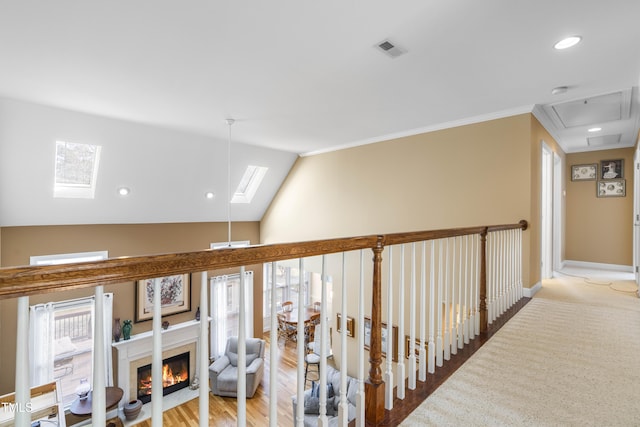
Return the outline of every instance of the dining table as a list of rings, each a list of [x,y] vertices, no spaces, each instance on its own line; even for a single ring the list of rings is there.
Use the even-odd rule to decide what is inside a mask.
[[[285,322],[294,326],[298,324],[299,320],[299,316],[298,309],[294,308],[293,310],[289,311],[282,311],[278,313],[282,315]],[[316,310],[311,306],[304,308],[303,313],[303,322],[306,323],[311,320],[311,317],[315,314],[320,314],[320,312]]]

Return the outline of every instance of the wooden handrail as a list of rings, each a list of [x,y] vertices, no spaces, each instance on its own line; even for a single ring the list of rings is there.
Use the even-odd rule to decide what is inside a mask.
[[[383,246],[480,233],[484,230],[493,231],[519,228],[526,230],[527,222],[523,220],[516,224],[459,228],[342,238],[278,244],[260,245],[243,248],[229,248],[182,253],[114,258],[102,261],[46,266],[32,266],[10,267],[0,269],[0,299],[5,299],[75,289],[128,282],[148,278],[235,267],[363,249],[374,249],[381,241]]]

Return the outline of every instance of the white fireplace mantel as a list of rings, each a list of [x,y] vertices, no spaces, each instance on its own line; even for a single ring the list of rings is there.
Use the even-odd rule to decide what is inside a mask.
[[[132,362],[152,355],[153,343],[153,331],[149,331],[131,336],[129,340],[122,340],[118,342],[113,342],[112,345],[118,351],[118,386],[123,389],[124,395],[121,402],[128,402],[130,399],[130,366]],[[196,359],[199,351],[200,321],[196,320],[189,321],[169,326],[167,330],[162,330],[162,346],[163,352],[175,348],[193,343],[196,343]],[[196,367],[199,365],[196,361]]]

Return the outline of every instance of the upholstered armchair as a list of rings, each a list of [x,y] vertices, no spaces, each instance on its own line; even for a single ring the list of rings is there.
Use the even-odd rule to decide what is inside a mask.
[[[209,376],[211,392],[215,395],[237,397],[238,353],[238,337],[228,338],[224,355],[216,360],[209,366]],[[264,374],[264,363],[265,341],[257,338],[248,338],[246,341],[246,392],[247,398],[252,398],[262,379]]]

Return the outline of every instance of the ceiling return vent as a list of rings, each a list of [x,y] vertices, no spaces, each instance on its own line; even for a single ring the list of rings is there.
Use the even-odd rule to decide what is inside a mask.
[[[380,42],[373,47],[392,58],[396,58],[407,52],[407,51],[399,47],[387,39]]]
[[[615,145],[620,143],[622,135],[620,134],[616,134],[612,135],[607,135],[595,137],[588,137],[587,142],[590,147],[594,147],[611,145]]]

